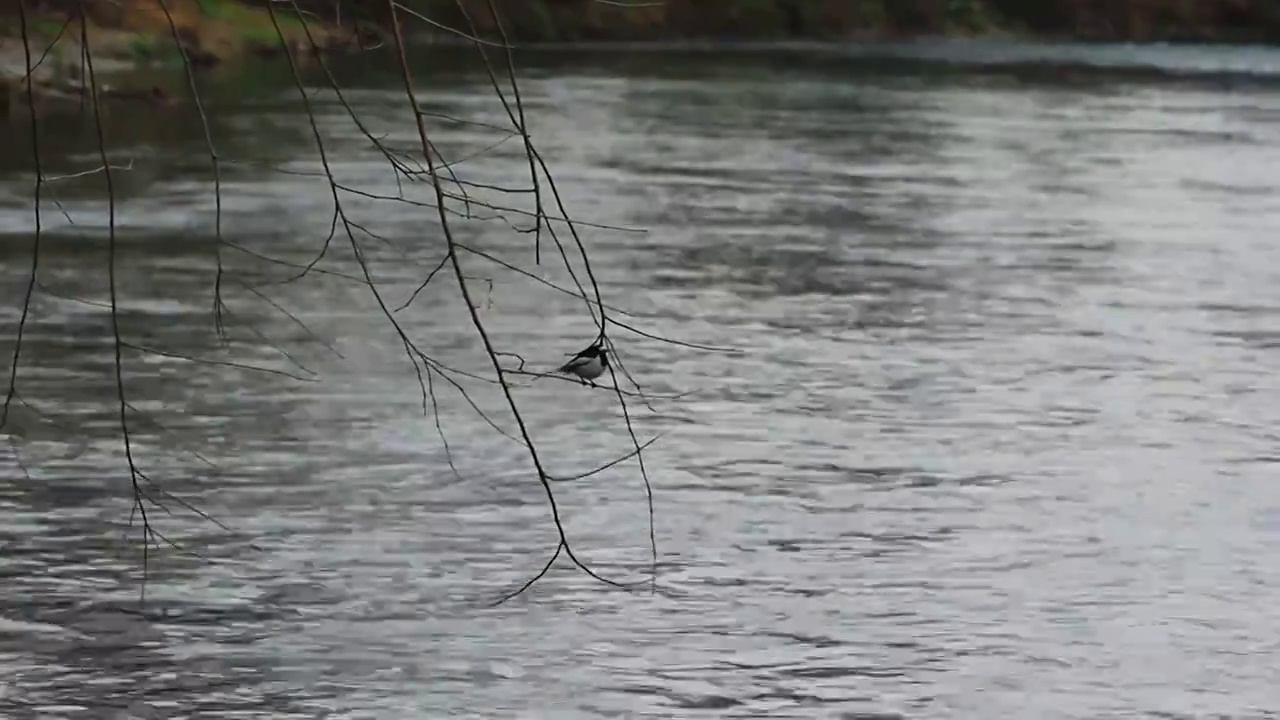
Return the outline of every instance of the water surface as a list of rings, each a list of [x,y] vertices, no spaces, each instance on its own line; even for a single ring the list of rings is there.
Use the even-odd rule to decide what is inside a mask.
[[[521,56],[525,111],[615,317],[650,334],[738,352],[711,352],[611,329],[625,366],[654,406],[627,398],[636,437],[664,436],[644,456],[654,495],[660,593],[609,589],[562,561],[524,596],[489,609],[548,560],[558,537],[527,452],[476,413],[519,435],[496,386],[455,373],[469,400],[437,373],[420,379],[379,298],[419,349],[447,367],[491,378],[492,369],[447,267],[405,310],[397,311],[444,255],[434,209],[341,193],[355,242],[339,228],[317,270],[290,282],[326,243],[334,206],[296,90],[278,67],[210,81],[211,125],[223,166],[220,246],[206,143],[195,116],[118,109],[108,120],[119,224],[114,245],[122,338],[132,346],[277,370],[303,379],[123,348],[132,454],[158,530],[202,558],[152,551],[146,617],[138,616],[141,531],[130,528],[130,473],[120,439],[102,173],[47,186],[40,264],[10,419],[0,535],[0,708],[10,717],[325,717],[1276,718],[1280,713],[1278,362],[1280,347],[1280,53],[1260,49],[1090,48],[1072,50],[950,45],[869,53],[802,48],[724,53],[542,51]],[[473,298],[494,342],[541,372],[589,342],[596,331],[583,301],[464,250]],[[606,578],[643,583],[650,567],[645,488],[634,460],[555,490],[574,551]],[[514,378],[514,395],[549,473],[577,475],[628,451],[632,442],[616,395],[550,379]],[[431,132],[472,197],[530,211],[529,178],[519,137],[430,115]],[[4,150],[3,273],[9,356],[30,268],[32,162],[16,142]],[[416,152],[411,112],[386,57],[334,68],[369,131],[407,154]],[[367,193],[397,195],[395,177],[331,92],[311,99],[336,181]],[[499,220],[453,218],[457,241],[565,288],[574,285],[545,231],[536,265],[534,236]],[[478,123],[509,125],[483,74],[464,64],[422,62],[423,109]],[[87,121],[62,119],[46,133],[45,173],[71,174],[98,165]],[[225,344],[214,331],[215,268],[222,262]],[[402,183],[406,198],[431,203],[427,183]],[[204,522],[145,478],[226,524]],[[363,283],[352,245],[365,257],[379,295]]]

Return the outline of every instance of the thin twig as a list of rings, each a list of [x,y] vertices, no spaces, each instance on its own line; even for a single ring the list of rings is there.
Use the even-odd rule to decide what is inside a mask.
[[[32,299],[37,282],[42,234],[41,207],[41,191],[44,183],[39,140],[40,135],[32,84],[29,80],[26,84],[27,101],[32,137],[31,143],[35,170],[35,180],[33,189],[35,224],[32,246],[32,257],[27,286],[25,290],[21,314],[17,330],[8,386],[0,418],[0,429],[7,427],[10,406],[17,390],[17,376],[20,363],[24,332],[29,315]],[[34,70],[28,34],[26,0],[18,0],[18,7],[27,76]]]
[[[99,152],[108,195],[108,276],[114,355],[114,370],[119,409],[119,420],[135,505],[142,519],[143,541],[143,575],[139,603],[145,605],[145,593],[149,570],[149,538],[151,527],[145,505],[145,499],[139,484],[140,473],[134,459],[127,412],[128,403],[123,375],[122,351],[125,345],[120,332],[117,284],[117,252],[116,201],[112,168],[108,156],[97,82],[87,30],[87,23],[81,20],[81,49],[93,112]]]

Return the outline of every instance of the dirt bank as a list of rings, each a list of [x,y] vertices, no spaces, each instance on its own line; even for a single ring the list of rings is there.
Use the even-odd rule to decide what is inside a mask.
[[[0,10],[0,113],[11,114],[26,102],[27,48],[37,66],[32,73],[34,91],[40,104],[78,97],[83,86],[83,40],[87,38],[97,76],[112,79],[99,84],[108,93],[163,102],[173,89],[156,86],[132,87],[127,71],[143,63],[182,64],[183,52],[194,67],[201,68],[253,54],[280,53],[286,43],[300,59],[309,56],[312,41],[323,48],[348,42],[351,33],[333,23],[316,20],[305,25],[298,15],[279,3],[274,18],[265,6],[234,0],[26,0],[25,23],[16,3],[5,3]],[[176,84],[182,76],[176,73],[172,78]]]
[[[175,28],[189,56],[198,64],[210,64],[250,52],[268,52],[279,48],[281,34],[294,49],[308,46],[301,19],[284,4],[276,3],[275,21],[265,7],[239,0],[62,0],[27,0],[26,32],[33,42],[39,42],[42,50],[52,42],[55,54],[80,56],[81,20],[86,23],[90,45],[103,56],[126,57],[140,60],[176,57],[177,51],[173,35]],[[9,43],[20,43],[22,28],[17,8],[12,5],[0,12],[0,38]],[[325,45],[346,37],[340,29],[328,23],[316,22],[310,28],[317,43]]]

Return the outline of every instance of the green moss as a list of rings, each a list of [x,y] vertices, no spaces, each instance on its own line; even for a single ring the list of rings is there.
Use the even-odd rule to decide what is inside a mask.
[[[883,0],[856,0],[853,4],[852,21],[859,27],[869,29],[883,29],[888,25],[889,19]]]
[[[64,21],[57,21],[50,18],[36,18],[30,23],[31,27],[35,34],[48,38],[52,38],[65,31],[66,25]]]
[[[199,7],[205,16],[225,23],[233,28],[236,35],[243,41],[254,45],[279,44],[280,32],[287,33],[303,30],[303,20],[295,14],[286,10],[289,6],[283,4],[275,10],[275,23],[269,11],[242,3],[237,0],[200,0]]]
[[[974,33],[990,32],[998,26],[993,12],[983,0],[948,0],[946,11],[947,30]]]
[[[529,7],[530,21],[536,27],[535,32],[540,36],[553,41],[562,39],[558,30],[564,23],[558,22],[555,13],[541,0],[529,0]]]
[[[27,19],[26,31],[29,37],[44,39],[52,39],[63,31],[63,20],[57,19],[44,15],[37,15]],[[0,32],[6,36],[16,38],[21,36],[23,28],[19,17],[15,14],[11,16],[0,15]]]
[[[178,65],[182,63],[182,54],[169,36],[165,35],[138,35],[129,40],[126,47],[128,55],[135,60],[146,63],[152,63],[162,65]]]
[[[128,48],[131,55],[136,58],[143,59],[148,59],[153,53],[157,44],[152,38],[144,36],[138,36],[131,39],[128,44]]]

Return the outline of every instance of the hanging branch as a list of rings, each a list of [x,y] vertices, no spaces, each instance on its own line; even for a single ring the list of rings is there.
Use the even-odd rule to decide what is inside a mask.
[[[149,0],[164,18],[200,128],[208,163],[213,213],[212,331],[225,350],[232,346],[232,329],[244,329],[258,346],[273,349],[289,370],[164,348],[129,336],[120,319],[125,303],[122,296],[117,174],[144,162],[140,158],[113,165],[100,70],[102,49],[92,44],[86,8],[93,0],[77,0],[50,47],[33,49],[27,0],[17,2],[26,62],[26,92],[35,169],[32,254],[0,422],[5,428],[15,402],[39,413],[43,422],[60,423],[54,415],[38,411],[20,392],[20,371],[33,300],[39,292],[95,308],[109,315],[115,416],[131,490],[130,527],[141,521],[143,581],[139,599],[145,603],[152,548],[168,547],[199,558],[156,527],[156,520],[183,511],[230,533],[231,527],[163,486],[134,435],[152,431],[212,470],[219,469],[211,458],[139,408],[143,385],[126,383],[125,364],[138,354],[180,361],[192,367],[231,368],[263,375],[277,382],[318,382],[319,374],[239,311],[240,297],[261,303],[341,361],[339,351],[272,295],[270,288],[323,277],[367,292],[396,337],[418,381],[423,415],[431,415],[452,476],[465,483],[447,433],[438,394],[452,387],[495,434],[522,447],[546,498],[558,541],[546,563],[528,581],[494,601],[497,605],[526,591],[546,574],[562,554],[587,576],[610,587],[632,588],[645,583],[606,578],[581,559],[564,525],[554,483],[580,481],[635,460],[647,499],[651,592],[657,588],[658,559],[653,490],[644,454],[659,438],[639,441],[629,400],[647,405],[660,397],[648,395],[627,371],[619,345],[609,334],[614,327],[641,338],[694,349],[724,350],[667,338],[640,327],[628,311],[605,302],[579,228],[625,233],[642,231],[576,219],[569,213],[547,163],[531,137],[512,45],[495,2],[486,0],[498,40],[483,38],[463,0],[455,0],[464,28],[451,27],[392,0],[375,13],[370,3],[354,3],[354,12],[337,0],[329,13],[338,24],[349,18],[364,49],[361,23],[382,22],[405,93],[406,117],[417,130],[416,149],[395,147],[366,123],[330,69],[314,27],[319,6],[299,0],[276,0],[264,4],[320,163],[316,171],[282,170],[252,159],[229,157],[216,138],[208,100],[202,94],[189,33],[175,9],[178,0]],[[573,380],[528,369],[522,355],[499,347],[479,311],[477,281],[493,287],[493,280],[466,272],[468,263],[499,271],[579,299],[596,327],[595,344],[611,350],[610,385],[597,388],[617,398],[632,450],[577,473],[552,473],[547,454],[534,443],[529,419],[512,392],[518,383]],[[223,168],[236,165],[322,179],[329,202],[328,232],[311,257],[302,261],[277,258],[225,235]],[[108,298],[105,302],[46,287],[38,276],[44,232],[40,214],[52,181],[101,176],[106,194]],[[468,41],[483,63],[491,89],[500,102],[509,125],[482,123],[422,109],[415,94],[402,18],[411,18]],[[99,167],[56,177],[46,175],[39,142],[42,133],[31,75],[74,22],[78,20],[83,109],[92,112]],[[417,263],[394,236],[379,233],[351,216],[348,206],[358,198],[432,211],[442,236],[441,248],[422,269],[422,280],[403,302],[392,303],[370,267],[369,246],[374,242],[398,252],[405,263]],[[300,51],[314,62],[322,84],[396,180],[397,194],[379,193],[338,182],[316,114],[316,91],[303,80]],[[429,286],[456,293],[465,306],[474,336],[490,361],[488,370],[465,370],[445,364],[409,333],[399,318]],[[571,282],[558,285],[517,261],[458,240],[453,226],[462,219],[494,224],[533,237],[533,266],[543,265],[542,243],[548,240]],[[465,178],[466,164],[518,139],[522,146],[528,185],[510,186]],[[497,142],[463,157],[447,159],[427,123],[437,121],[500,132]],[[506,403],[502,418],[485,411],[471,395],[474,383],[498,388]],[[350,272],[324,267],[336,240],[349,249],[358,269]],[[482,197],[486,194],[532,199],[532,211]],[[283,12],[299,29],[304,48],[295,47],[281,22]],[[406,197],[406,187],[430,185],[431,202]],[[236,272],[241,260],[260,265],[254,274]],[[29,467],[14,451],[24,474]]]

